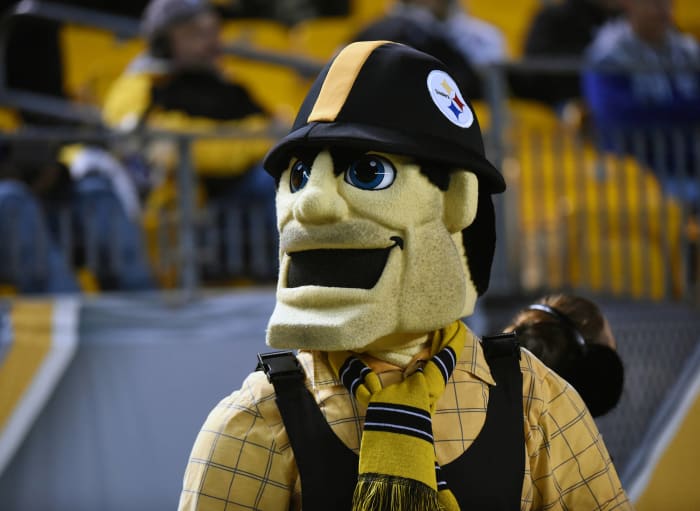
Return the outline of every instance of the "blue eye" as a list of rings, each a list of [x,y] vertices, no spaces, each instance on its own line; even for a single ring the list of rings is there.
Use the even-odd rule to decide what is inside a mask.
[[[387,159],[374,155],[370,154],[362,157],[351,164],[345,174],[345,181],[350,184],[358,188],[365,190],[378,190],[387,188],[393,183],[396,175],[396,171],[393,165]]]
[[[293,165],[291,169],[290,176],[290,191],[293,193],[297,192],[305,186],[309,178],[311,170],[309,166],[300,160],[297,160]]]

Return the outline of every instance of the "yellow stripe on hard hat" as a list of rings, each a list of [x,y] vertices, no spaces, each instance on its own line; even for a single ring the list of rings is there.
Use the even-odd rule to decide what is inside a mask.
[[[344,105],[358,75],[369,55],[378,47],[389,42],[387,41],[370,41],[355,44],[345,49],[333,62],[323,83],[319,95],[306,122],[334,122],[343,105]]]

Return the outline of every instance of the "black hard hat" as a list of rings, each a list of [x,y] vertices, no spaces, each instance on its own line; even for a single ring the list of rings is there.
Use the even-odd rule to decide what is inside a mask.
[[[387,41],[369,41],[349,44],[323,69],[313,84],[302,105],[290,132],[273,147],[265,158],[264,165],[268,172],[277,178],[287,166],[296,147],[340,146],[366,148],[415,157],[420,160],[440,163],[449,168],[469,170],[477,175],[483,191],[498,193],[505,190],[505,183],[501,174],[486,158],[479,124],[468,100],[460,92],[461,88],[450,75],[445,65],[436,58],[408,46]]]

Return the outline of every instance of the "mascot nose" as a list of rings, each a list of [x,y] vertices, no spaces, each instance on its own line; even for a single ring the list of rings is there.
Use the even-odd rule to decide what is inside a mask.
[[[335,187],[336,181],[335,177],[331,174],[330,179],[325,179],[319,183],[315,183],[313,177],[306,187],[299,192],[299,196],[294,206],[294,216],[300,223],[319,224],[331,223],[339,221],[345,218],[348,213],[348,207],[346,201],[340,195]]]

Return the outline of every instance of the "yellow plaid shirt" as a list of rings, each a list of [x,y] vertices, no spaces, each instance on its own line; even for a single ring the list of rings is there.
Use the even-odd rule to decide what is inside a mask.
[[[275,401],[274,390],[262,371],[248,376],[240,389],[221,401],[209,415],[196,440],[186,469],[179,507],[180,511],[220,511],[245,510],[284,511],[301,509],[301,487],[291,447]],[[570,386],[527,351],[523,350],[520,363],[523,376],[523,394],[526,461],[520,510],[623,510],[632,509],[594,421],[579,396]],[[438,402],[432,425],[438,462],[445,465],[460,456],[476,438],[485,421],[490,385],[495,385],[478,339],[468,332],[464,350],[443,395]],[[351,449],[359,453],[364,413],[333,374],[324,352],[302,352],[298,356],[308,376],[307,384],[336,435]],[[385,363],[368,362],[386,385],[413,371],[419,362],[403,370]]]

